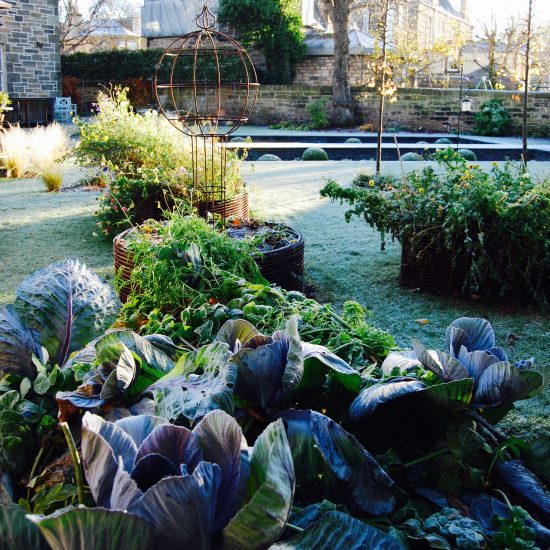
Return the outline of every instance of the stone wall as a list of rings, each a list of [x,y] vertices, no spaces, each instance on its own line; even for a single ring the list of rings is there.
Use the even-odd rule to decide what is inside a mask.
[[[15,98],[46,98],[59,96],[61,91],[60,76],[61,69],[58,0],[7,0],[13,7],[0,10],[0,43],[3,49],[6,72],[4,83],[9,94]]]
[[[415,132],[425,132],[444,133],[456,131],[458,122],[459,91],[444,89],[399,89],[396,102],[386,102],[385,127]],[[250,124],[265,125],[286,121],[299,123],[308,122],[310,118],[306,108],[309,103],[318,99],[324,99],[329,113],[331,108],[332,88],[328,86],[271,86],[265,85],[260,87],[260,92],[255,109],[251,117]],[[463,113],[461,124],[462,130],[471,133],[474,123],[474,114],[484,102],[494,98],[501,99],[507,108],[512,120],[510,133],[520,135],[522,126],[522,95],[516,92],[504,91],[476,91],[469,91],[469,96],[472,101],[472,113]],[[530,134],[542,137],[550,137],[550,93],[535,92],[530,95],[529,104],[528,129]],[[378,96],[365,88],[354,87],[353,91],[356,102],[355,113],[355,125],[365,125],[367,129],[376,130],[376,120],[378,104]],[[97,95],[98,87],[87,87],[82,90],[82,98],[84,102],[94,102]]]
[[[459,90],[442,89],[399,89],[396,102],[386,102],[385,126],[410,131],[447,132],[456,130],[458,121]],[[305,107],[312,101],[321,98],[326,100],[329,112],[332,89],[328,86],[262,86],[257,104],[251,120],[251,124],[268,124],[284,121],[306,122],[310,119]],[[462,130],[470,133],[474,124],[474,114],[484,102],[494,98],[501,99],[507,108],[512,120],[511,133],[520,135],[522,126],[522,95],[516,92],[506,91],[486,91],[478,90],[468,92],[472,103],[472,113],[462,113]],[[528,129],[530,134],[543,137],[550,136],[550,93],[535,92],[530,95],[529,104]],[[376,118],[378,103],[378,96],[365,88],[354,87],[353,92],[356,101],[355,120],[357,125],[369,125],[376,131]]]
[[[333,71],[334,60],[333,56],[315,55],[305,57],[301,62],[296,65],[296,75],[294,80],[294,84],[312,86],[325,86],[331,84]],[[360,86],[365,84],[369,74],[366,56],[350,55],[349,66],[349,78],[351,86]]]

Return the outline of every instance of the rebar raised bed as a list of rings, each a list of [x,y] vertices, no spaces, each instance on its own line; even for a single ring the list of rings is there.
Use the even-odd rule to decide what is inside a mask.
[[[292,228],[269,222],[263,225],[284,227],[288,237],[288,243],[278,248],[260,253],[255,258],[263,276],[270,282],[289,290],[303,290],[304,264],[304,252],[305,248],[303,236],[299,232]],[[121,300],[124,304],[128,299],[131,289],[130,280],[132,271],[135,265],[133,254],[129,251],[128,240],[129,234],[137,229],[131,228],[116,236],[113,243],[114,260],[118,291]]]

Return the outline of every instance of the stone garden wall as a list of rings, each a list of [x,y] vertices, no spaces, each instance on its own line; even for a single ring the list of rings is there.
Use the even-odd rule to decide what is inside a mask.
[[[386,102],[385,128],[419,132],[453,132],[457,130],[459,95],[459,90],[437,89],[399,89],[396,102]],[[331,86],[271,86],[265,85],[260,88],[260,93],[250,124],[265,125],[284,121],[307,122],[309,118],[306,108],[311,101],[321,98],[326,100],[329,112],[331,102],[332,90]],[[472,101],[472,113],[465,113],[462,117],[462,131],[469,132],[473,129],[473,115],[485,101],[496,97],[504,102],[512,119],[511,134],[520,134],[522,125],[522,96],[516,92],[506,91],[470,91],[469,96]],[[550,137],[550,93],[537,92],[530,95],[528,128],[531,135],[543,137]],[[353,91],[356,102],[355,116],[357,125],[366,125],[367,129],[376,130],[376,117],[378,102],[378,96],[364,88],[354,87]],[[87,86],[83,91],[83,102],[93,102],[97,94],[97,88]]]
[[[17,98],[52,98],[60,95],[60,73],[61,69],[58,6],[58,0],[10,0],[11,8],[0,10],[0,43],[3,51],[6,71],[3,80],[9,94]]]
[[[333,56],[306,56],[301,62],[296,65],[296,73],[294,83],[309,86],[322,86],[332,83],[333,67]],[[360,86],[365,85],[366,81],[372,73],[368,68],[366,56],[350,55],[349,68],[349,81],[352,86]]]
[[[399,89],[396,102],[386,102],[385,126],[408,131],[447,132],[456,131],[458,118],[459,91],[444,89]],[[319,98],[326,99],[329,110],[332,88],[327,86],[316,87],[296,86],[263,86],[251,122],[255,124],[267,124],[288,120],[299,122],[310,120],[305,107],[310,102]],[[472,130],[474,124],[473,115],[485,101],[494,98],[502,99],[512,119],[511,133],[520,134],[522,126],[522,95],[512,91],[470,91],[469,96],[472,101],[472,114],[466,113],[462,115],[462,129],[467,132]],[[550,136],[550,93],[537,92],[530,95],[528,127],[530,134],[543,137]],[[371,125],[375,131],[378,100],[377,95],[363,88],[356,87],[353,91],[356,102],[355,116],[357,125]]]

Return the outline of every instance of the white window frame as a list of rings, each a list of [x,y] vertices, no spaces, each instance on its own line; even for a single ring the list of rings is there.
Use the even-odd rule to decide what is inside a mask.
[[[7,91],[7,78],[6,67],[5,46],[3,43],[0,43],[0,91]]]

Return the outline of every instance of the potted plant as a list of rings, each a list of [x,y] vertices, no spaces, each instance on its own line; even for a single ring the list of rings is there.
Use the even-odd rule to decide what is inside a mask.
[[[437,170],[432,166],[410,173],[402,181],[388,182],[387,178],[369,180],[368,185],[343,188],[333,181],[327,183],[321,195],[347,202],[353,207],[345,214],[348,220],[356,214],[382,234],[382,248],[388,233],[403,245],[401,284],[429,291],[475,295],[490,300],[511,300],[517,304],[534,303],[542,307],[550,306],[550,230],[548,224],[550,213],[550,187],[547,181],[540,182],[531,176],[524,165],[508,162],[501,168],[496,162],[489,172],[468,161],[452,149],[437,152],[433,157],[444,170]]]

